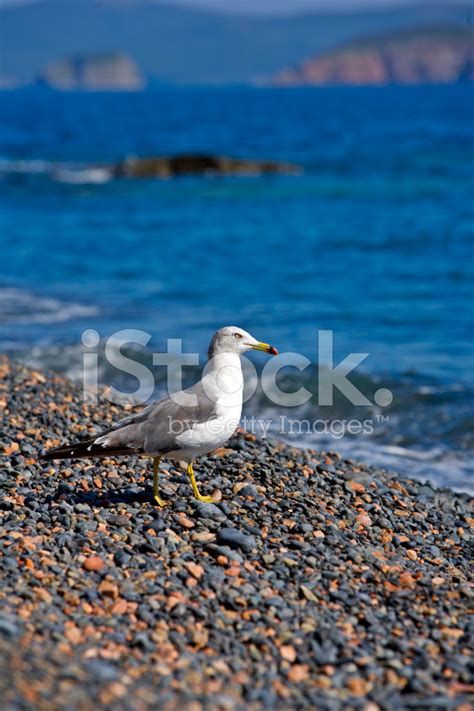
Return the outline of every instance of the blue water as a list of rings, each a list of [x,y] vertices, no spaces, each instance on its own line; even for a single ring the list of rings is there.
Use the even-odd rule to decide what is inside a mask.
[[[78,363],[82,329],[95,327],[104,338],[120,328],[141,328],[151,332],[150,350],[162,349],[167,338],[183,337],[186,349],[204,352],[210,335],[219,326],[234,322],[284,351],[299,351],[316,361],[317,330],[334,330],[335,362],[354,350],[371,354],[360,368],[362,378],[391,388],[395,395],[388,425],[378,427],[375,437],[309,441],[463,488],[472,472],[474,397],[472,389],[474,172],[473,87],[446,87],[296,90],[184,89],[138,94],[63,94],[37,90],[0,92],[0,250],[0,350],[67,372],[69,363]],[[202,177],[161,180],[88,182],[87,171],[71,182],[70,170],[116,161],[127,155],[173,154],[187,151],[292,161],[305,167],[303,175],[226,178]]]

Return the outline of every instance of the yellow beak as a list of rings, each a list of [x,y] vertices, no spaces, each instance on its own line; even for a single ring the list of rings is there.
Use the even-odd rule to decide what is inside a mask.
[[[278,351],[272,346],[263,342],[259,342],[255,344],[248,344],[250,345],[252,349],[265,352],[272,355],[278,355]]]

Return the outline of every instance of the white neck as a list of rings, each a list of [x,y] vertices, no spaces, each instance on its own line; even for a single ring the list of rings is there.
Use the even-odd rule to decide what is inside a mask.
[[[225,367],[232,366],[230,367],[236,368],[241,372],[241,362],[239,354],[232,352],[223,352],[215,355],[209,360],[207,368],[208,372],[215,372]]]
[[[237,353],[226,352],[215,355],[208,364],[206,376],[207,386],[214,392],[216,399],[222,403],[234,406],[238,404],[242,405],[243,381],[243,376],[240,357]]]

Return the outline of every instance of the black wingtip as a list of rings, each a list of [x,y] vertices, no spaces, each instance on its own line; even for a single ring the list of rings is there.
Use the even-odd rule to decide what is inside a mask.
[[[39,455],[38,460],[41,461],[50,461],[54,459],[55,458],[54,455],[53,451],[49,451]]]
[[[94,440],[87,440],[87,441],[75,443],[71,445],[65,445],[54,449],[48,450],[37,458],[42,461],[48,461],[62,459],[76,459],[89,458],[128,454],[143,454],[143,449],[132,449],[125,446],[121,446],[113,448],[109,448],[105,447],[101,444],[96,444]]]
[[[60,447],[49,450],[44,453],[40,455],[38,459],[42,461],[51,461],[56,459],[60,459],[73,458],[80,456],[84,456],[84,452],[78,450],[86,448],[82,445],[65,445]]]

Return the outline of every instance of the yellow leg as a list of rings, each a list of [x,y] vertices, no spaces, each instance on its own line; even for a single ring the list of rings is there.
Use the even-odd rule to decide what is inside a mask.
[[[205,503],[209,503],[213,501],[212,496],[202,496],[199,492],[193,469],[192,462],[188,464],[187,472],[190,479],[194,494],[196,498],[200,501]]]
[[[165,506],[166,502],[160,497],[158,489],[158,476],[159,468],[161,457],[155,457],[153,461],[153,493],[154,501],[161,507]]]

